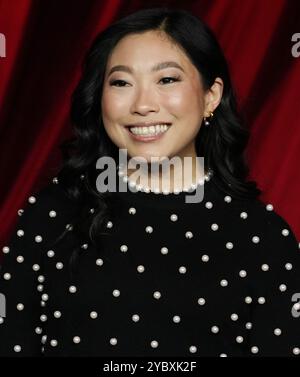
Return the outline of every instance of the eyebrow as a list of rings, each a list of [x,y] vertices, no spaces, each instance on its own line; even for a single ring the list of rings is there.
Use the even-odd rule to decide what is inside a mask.
[[[184,72],[184,69],[177,63],[173,61],[164,61],[166,62],[161,62],[155,65],[151,68],[151,72],[155,72],[166,68],[171,67],[177,68]],[[132,73],[132,71],[130,67],[123,65],[117,65],[113,67],[112,67],[109,72],[108,75],[109,77],[113,72],[117,71],[121,71],[129,73]]]

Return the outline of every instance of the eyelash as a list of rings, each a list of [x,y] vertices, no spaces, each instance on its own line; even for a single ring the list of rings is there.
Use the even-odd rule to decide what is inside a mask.
[[[180,77],[178,76],[174,77],[165,77],[160,80],[160,81],[163,80],[167,79],[172,80],[175,82],[176,82],[180,81]],[[123,80],[114,80],[110,82],[111,87],[112,86],[117,86],[114,84],[121,82],[127,82]],[[117,87],[119,87],[118,85]],[[122,85],[121,86],[122,88]]]

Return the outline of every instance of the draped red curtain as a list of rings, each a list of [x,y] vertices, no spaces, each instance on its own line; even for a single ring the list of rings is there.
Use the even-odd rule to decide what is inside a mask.
[[[239,104],[252,134],[247,152],[250,169],[250,178],[255,179],[264,192],[261,198],[268,203],[272,203],[275,210],[288,221],[296,235],[300,240],[300,206],[298,198],[300,190],[299,162],[300,158],[300,55],[300,49],[293,40],[300,31],[300,3],[296,0],[231,0],[163,1],[79,0],[75,2],[56,0],[47,1],[29,0],[0,0],[0,31],[1,35],[0,62],[0,158],[1,178],[0,192],[1,204],[0,215],[1,245],[5,244],[15,223],[17,211],[32,192],[39,189],[49,178],[54,176],[60,161],[59,145],[70,133],[69,109],[70,97],[78,79],[83,56],[96,34],[115,20],[139,9],[166,5],[170,7],[185,9],[200,17],[213,29],[226,55],[238,97]]]

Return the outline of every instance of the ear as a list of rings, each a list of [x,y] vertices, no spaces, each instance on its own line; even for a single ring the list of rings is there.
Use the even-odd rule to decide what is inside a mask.
[[[204,117],[209,117],[211,112],[212,112],[216,109],[220,102],[222,97],[224,84],[223,85],[223,81],[221,78],[217,77],[215,80],[213,85],[209,88],[205,94],[205,100]]]

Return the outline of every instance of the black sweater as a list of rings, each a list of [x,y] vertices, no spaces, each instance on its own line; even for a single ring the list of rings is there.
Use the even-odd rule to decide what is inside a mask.
[[[82,246],[83,251],[78,260],[78,270],[74,277],[69,274],[69,262],[75,243],[70,229],[65,239],[55,247],[48,246],[73,221],[74,205],[67,197],[60,184],[52,183],[29,199],[23,213],[19,212],[18,224],[8,245],[3,248],[4,255],[0,276],[1,309],[6,297],[6,316],[0,319],[0,356],[193,356],[300,356],[300,310],[296,304],[300,297],[300,254],[297,241],[289,225],[271,207],[258,200],[240,200],[223,193],[216,187],[213,178],[205,184],[204,199],[198,203],[184,203],[185,193],[167,195],[141,192],[114,193],[122,202],[118,216],[109,220],[103,246],[99,251],[87,240]]]

